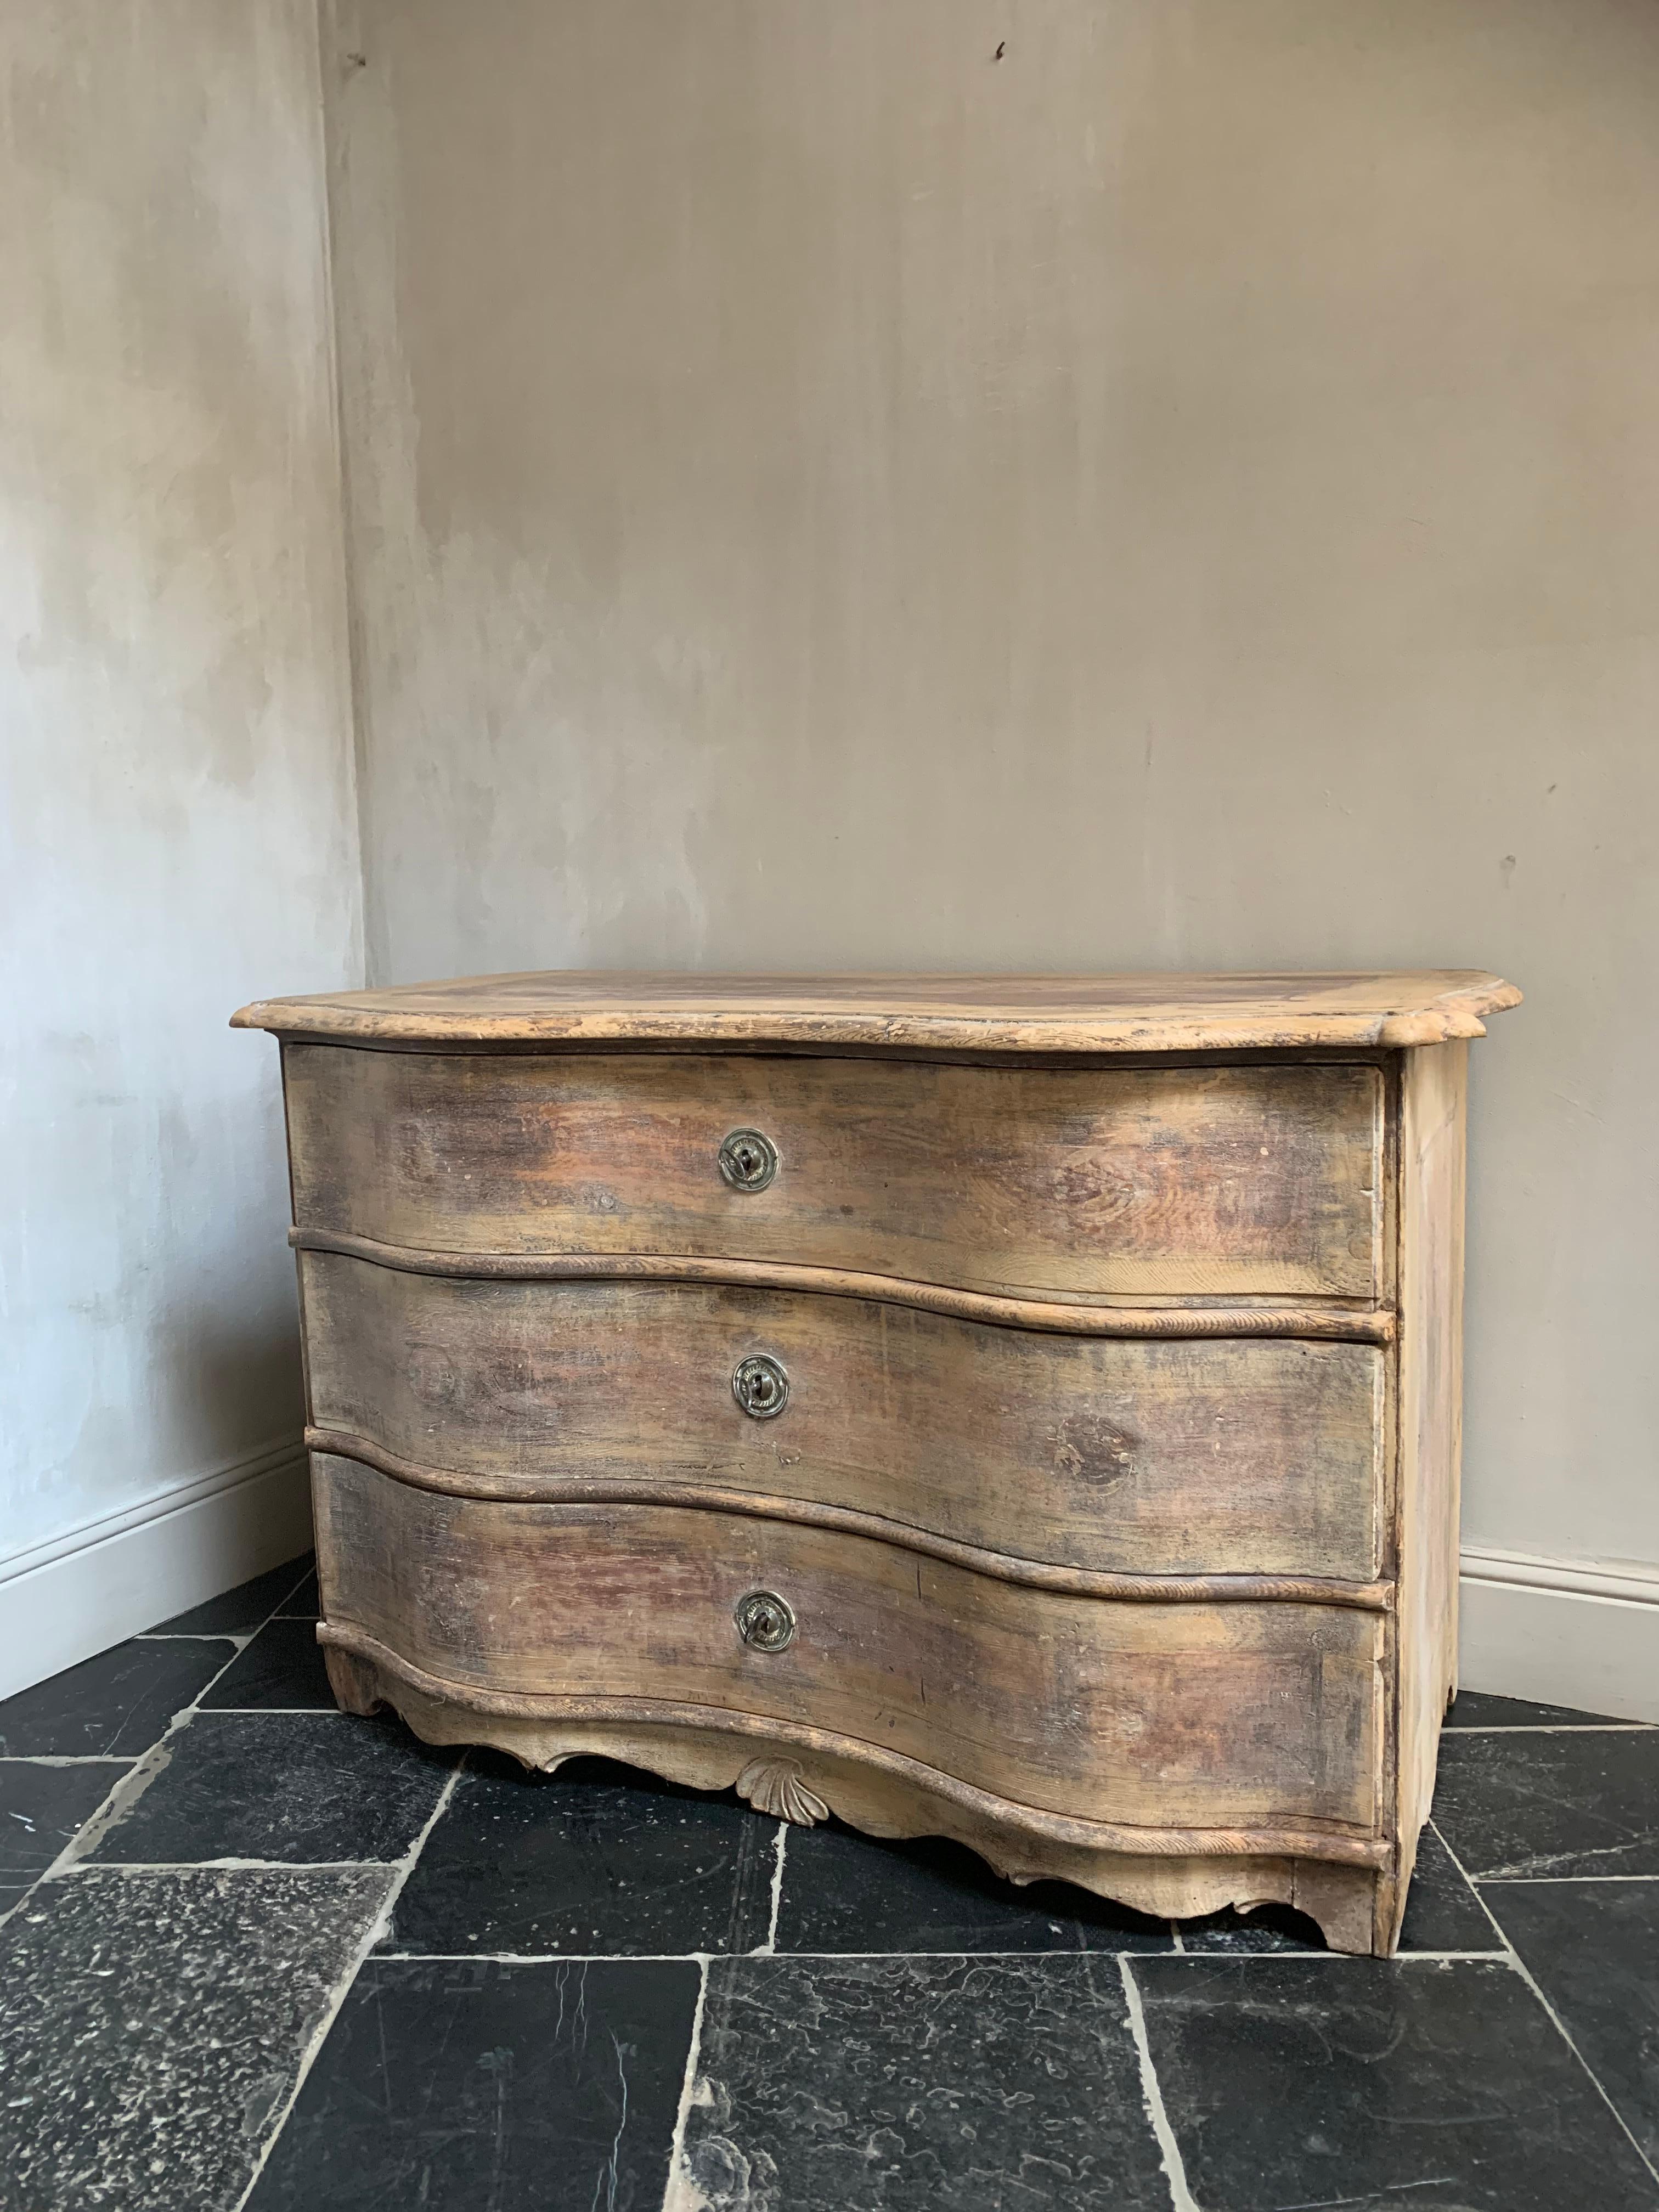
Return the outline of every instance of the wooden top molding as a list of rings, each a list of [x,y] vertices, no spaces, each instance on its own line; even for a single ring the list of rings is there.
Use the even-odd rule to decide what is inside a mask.
[[[360,1044],[501,1045],[639,1044],[679,1047],[1109,1054],[1355,1046],[1399,1048],[1485,1035],[1484,1016],[1520,1003],[1516,988],[1483,970],[1313,974],[1129,974],[1098,976],[884,974],[727,975],[636,971],[553,971],[466,978],[367,991],[255,1001],[233,1016],[232,1026]]]

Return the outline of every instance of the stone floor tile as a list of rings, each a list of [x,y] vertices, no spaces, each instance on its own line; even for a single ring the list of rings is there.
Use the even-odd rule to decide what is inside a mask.
[[[306,1553],[170,1619],[148,1632],[153,1635],[248,1635],[253,1633],[304,1580],[311,1565],[311,1554]]]
[[[79,1871],[41,1887],[0,1933],[0,2200],[16,2212],[232,2212],[296,2077],[301,2058],[386,1897],[390,1877],[378,1869],[216,1872],[195,1869],[161,1873]]]
[[[435,1808],[457,1754],[424,1746],[396,1723],[323,1714],[201,1712],[168,1743],[161,1767],[127,1810],[100,1834],[88,1856],[101,1863],[199,1863],[223,1859],[268,1860],[289,1863],[389,1861],[403,1856]]]
[[[313,1569],[277,1608],[277,1617],[307,1619],[314,1621],[319,1615],[319,1593],[316,1572]]]
[[[1054,1881],[1019,1887],[996,1875],[985,1861],[960,1844],[937,1838],[897,1842],[878,1840],[835,1823],[811,1829],[792,1828],[787,1836],[776,1948],[794,1953],[969,1953],[1165,1950],[1174,1948],[1170,1924]]]
[[[1482,1893],[1515,1948],[1556,2011],[1573,2042],[1651,2160],[1659,2166],[1659,1880],[1489,1883]]]
[[[316,1641],[313,1621],[301,1618],[273,1618],[252,1638],[202,1699],[204,1709],[275,1709],[334,1711],[336,1706],[321,1650]]]
[[[161,1737],[177,1712],[192,1705],[235,1651],[229,1641],[149,1642],[139,1638],[116,1646],[0,1703],[0,1756],[140,1756]]]
[[[1491,1693],[1463,1692],[1457,1696],[1446,1718],[1445,1728],[1453,1729],[1618,1726],[1634,1725],[1608,1717]]]
[[[1409,1891],[1401,1936],[1401,1952],[1501,1952],[1503,1944],[1481,1903],[1431,1826],[1425,1825],[1419,1836],[1416,1867]]]
[[[1480,1900],[1431,1826],[1421,1832],[1400,1941],[1400,1952],[1449,1951],[1482,1953],[1501,1952],[1504,1947]],[[1286,1905],[1272,1904],[1246,1913],[1230,1907],[1210,1916],[1178,1923],[1184,1950],[1195,1954],[1264,1955],[1327,1951],[1323,1933],[1312,1919]]]
[[[1591,2204],[1599,2212],[1654,2212],[1659,2191],[1613,2115],[1522,1978],[1500,1960],[1383,1963],[1365,1958],[1255,1958],[1132,1960],[1163,2104],[1182,2156],[1191,2200],[1206,2212],[1287,2212],[1287,2209],[1351,2204],[1374,2212],[1561,2212]]]
[[[1564,1733],[1455,1733],[1443,1737],[1433,1818],[1444,1840],[1470,1877],[1659,1874],[1659,1729],[1590,1729]]]
[[[696,1793],[599,1759],[573,1759],[551,1776],[533,1774],[497,1753],[475,1753],[398,1903],[388,1951],[597,1955],[678,1954],[750,1950],[766,1940],[770,1922],[778,1826],[729,1797]]]
[[[1147,2109],[1118,1960],[1073,1954],[1028,1958],[748,1959],[711,1961],[697,2070],[672,2206],[702,2212],[1169,2212],[1170,2195]]]
[[[363,1967],[333,2026],[249,2202],[248,2212],[656,2212],[662,2202],[699,1988],[699,1967],[691,1960],[521,1963],[375,1960]]]
[[[0,1759],[0,1912],[47,1869],[129,1768],[126,1763],[117,1760],[58,1765]]]

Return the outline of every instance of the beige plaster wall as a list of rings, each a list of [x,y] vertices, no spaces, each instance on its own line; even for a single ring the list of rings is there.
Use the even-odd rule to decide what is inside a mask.
[[[368,0],[337,9],[326,37],[372,968],[383,978],[532,964],[1109,966],[1490,964],[1529,994],[1475,1054],[1466,1532],[1474,1543],[1547,1555],[1659,1561],[1650,1350],[1659,1330],[1653,1130],[1659,781],[1659,11],[1627,0]]]
[[[0,1690],[99,1647],[259,1564],[258,1548],[305,1532],[294,1453],[302,1413],[275,1057],[224,1024],[239,1001],[282,985],[338,986],[361,973],[360,905],[327,292],[317,21],[310,1],[21,0],[0,12],[0,750],[6,784],[0,862]],[[118,1542],[185,1500],[196,1503],[153,1547]],[[283,1498],[262,1477],[287,1453]]]

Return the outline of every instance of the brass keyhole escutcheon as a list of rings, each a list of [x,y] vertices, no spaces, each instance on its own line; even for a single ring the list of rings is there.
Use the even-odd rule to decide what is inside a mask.
[[[793,1640],[797,1624],[792,1607],[783,1597],[769,1590],[757,1590],[744,1595],[734,1610],[734,1619],[743,1642],[752,1649],[769,1652],[783,1651]]]
[[[779,1361],[767,1354],[757,1354],[741,1359],[733,1372],[732,1384],[734,1398],[744,1413],[755,1419],[769,1419],[781,1413],[787,1401],[789,1389],[788,1375]]]
[[[738,1128],[728,1133],[720,1144],[717,1160],[721,1176],[730,1188],[747,1194],[764,1190],[775,1178],[779,1163],[777,1149],[762,1132],[750,1128]]]

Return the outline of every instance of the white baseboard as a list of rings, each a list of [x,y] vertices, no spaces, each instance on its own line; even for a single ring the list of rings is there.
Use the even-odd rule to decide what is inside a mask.
[[[1583,1709],[1623,1718],[1659,1722],[1659,1565],[1556,1560],[1466,1546],[1462,1553],[1460,1602],[1460,1683],[1462,1687]]]
[[[50,1541],[0,1561],[0,1698],[11,1694],[307,1550],[312,1540],[306,1454],[297,1439],[283,1439],[185,1482],[161,1490],[117,1513],[91,1521]]]

